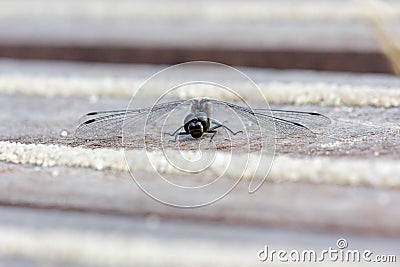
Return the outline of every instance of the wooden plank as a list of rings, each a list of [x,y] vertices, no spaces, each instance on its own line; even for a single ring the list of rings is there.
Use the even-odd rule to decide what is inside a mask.
[[[400,195],[398,191],[355,187],[293,183],[266,183],[254,194],[248,194],[246,181],[241,183],[233,191],[220,201],[212,205],[197,209],[181,209],[173,208],[160,204],[143,193],[125,172],[105,171],[101,172],[87,169],[71,169],[63,167],[45,168],[26,167],[2,163],[0,202],[2,206],[17,206],[44,209],[66,210],[107,214],[125,215],[142,217],[151,214],[167,219],[181,219],[187,221],[217,222],[230,225],[244,225],[264,227],[278,227],[300,229],[319,230],[343,233],[371,233],[395,236],[400,236],[400,229],[397,222],[400,218],[396,208],[400,200]],[[161,180],[146,173],[138,173],[156,186]],[[201,184],[205,181],[196,181]]]
[[[307,12],[307,8],[294,8],[291,1],[274,2],[250,2],[246,8],[239,1],[228,6],[224,1],[204,3],[198,8],[194,6],[176,2],[169,5],[158,1],[140,1],[134,5],[126,1],[118,1],[118,9],[110,9],[117,13],[110,16],[106,11],[96,15],[96,11],[108,8],[106,2],[83,2],[79,9],[69,1],[60,1],[58,4],[43,2],[41,7],[31,7],[35,12],[27,12],[28,5],[24,2],[9,2],[0,23],[0,56],[30,59],[75,60],[106,62],[173,64],[195,60],[208,60],[233,65],[286,69],[291,68],[363,72],[380,72],[391,73],[392,69],[364,13],[368,11],[359,2],[339,1],[324,3],[308,0],[305,4],[317,12]],[[178,10],[196,10],[196,14],[193,18]],[[331,9],[339,7],[343,10],[334,17],[331,16]],[[210,11],[212,7],[226,11],[217,16]],[[61,13],[57,17],[51,12],[49,6]]]
[[[277,139],[276,156],[284,155],[295,157],[344,157],[356,159],[373,159],[378,157],[392,160],[400,158],[399,150],[400,142],[398,135],[397,121],[400,115],[399,108],[386,109],[367,107],[360,107],[348,109],[344,108],[324,107],[312,105],[295,106],[289,105],[272,105],[272,108],[279,109],[320,112],[333,120],[331,124],[315,129],[318,134],[318,138],[303,139],[295,138]],[[4,116],[0,118],[0,140],[18,142],[29,144],[33,143],[67,145],[77,147],[85,147],[92,148],[105,147],[118,148],[122,146],[121,139],[116,139],[88,142],[83,139],[75,139],[73,134],[78,124],[79,117],[90,111],[97,110],[122,109],[126,107],[127,100],[123,98],[104,98],[95,103],[91,103],[89,99],[68,99],[56,97],[50,98],[19,96],[0,96],[0,110]],[[136,138],[132,137],[127,148],[138,149],[144,148],[138,131]],[[151,148],[159,145],[160,140],[149,136]],[[153,99],[142,99],[143,107],[151,106]],[[167,143],[164,148],[176,149],[175,144]],[[216,137],[217,143],[223,148],[223,138]],[[64,137],[60,136],[62,131],[67,131],[68,136]],[[187,144],[189,149],[196,148]],[[17,108],[17,114],[12,107]],[[182,122],[182,117],[176,119]]]
[[[23,59],[59,60],[97,62],[120,63],[151,64],[177,64],[192,61],[211,61],[218,62],[229,65],[242,66],[260,67],[280,69],[309,69],[335,71],[364,72],[377,73],[392,73],[392,70],[384,55],[379,52],[362,53],[358,52],[336,51],[324,52],[326,51],[308,51],[290,50],[282,51],[262,49],[258,51],[235,49],[215,49],[189,48],[181,49],[165,47],[150,48],[147,46],[131,46],[127,47],[113,46],[101,46],[97,45],[94,47],[51,45],[33,44],[34,45],[5,44],[0,44],[0,57]]]
[[[186,266],[190,260],[190,266],[202,266],[218,264],[218,266],[260,266],[257,252],[268,246],[270,250],[305,250],[314,249],[318,254],[329,247],[336,248],[336,240],[344,235],[311,231],[286,230],[264,227],[247,227],[197,221],[198,222],[188,222],[176,220],[166,220],[154,214],[141,218],[73,212],[1,207],[0,212],[0,264],[6,266],[155,266]],[[382,254],[398,255],[399,240],[391,237],[381,237],[370,235],[345,234],[346,239],[351,249],[370,249],[375,255]],[[269,259],[265,264],[272,266],[283,266],[278,260]],[[363,262],[349,262],[347,266],[362,266]],[[308,266],[309,262],[299,262],[297,266]],[[327,258],[323,264],[330,266],[332,262]],[[385,265],[378,266],[390,266],[394,263]]]

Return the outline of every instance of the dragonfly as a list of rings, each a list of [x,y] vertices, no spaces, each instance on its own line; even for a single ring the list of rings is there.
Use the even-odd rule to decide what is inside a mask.
[[[127,133],[143,131],[143,123],[153,124],[157,122],[179,107],[188,108],[189,112],[183,120],[183,123],[172,133],[164,133],[174,137],[176,142],[178,136],[185,135],[189,135],[196,140],[200,138],[207,133],[212,133],[211,141],[217,133],[219,128],[223,128],[233,135],[241,134],[244,130],[234,131],[229,127],[212,116],[212,109],[229,109],[236,114],[237,118],[247,125],[256,125],[261,131],[272,132],[275,130],[275,134],[288,136],[305,137],[316,136],[312,129],[316,127],[322,126],[330,123],[331,121],[327,116],[314,112],[295,111],[274,109],[253,109],[248,106],[239,105],[234,103],[202,97],[188,100],[178,100],[161,103],[145,108],[121,110],[99,111],[88,113],[81,118],[75,133],[75,137],[88,140],[116,138],[117,137],[122,138],[122,132]],[[270,129],[272,125],[274,129]]]

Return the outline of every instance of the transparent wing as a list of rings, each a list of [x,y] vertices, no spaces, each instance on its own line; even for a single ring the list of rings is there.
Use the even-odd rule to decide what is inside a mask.
[[[303,125],[311,128],[315,128],[326,125],[331,123],[331,119],[321,114],[314,112],[291,111],[287,110],[278,110],[272,109],[271,111],[267,111],[267,114],[272,112],[273,116],[282,119],[299,123]],[[263,109],[255,109],[256,113],[262,113],[266,111]]]
[[[75,133],[76,137],[84,139],[106,139],[118,137],[122,137],[122,130],[123,124],[127,134],[142,131],[145,122],[152,124],[163,118],[180,105],[189,106],[192,102],[184,100],[179,100],[159,104],[149,108],[126,110],[101,111],[88,113],[80,119],[80,124]],[[278,135],[315,136],[311,129],[323,125],[329,124],[331,119],[321,114],[313,112],[308,112],[281,110],[253,109],[227,102],[210,99],[203,100],[211,103],[213,107],[224,108],[228,107],[234,110],[236,114],[240,116],[241,120],[247,124],[250,122],[254,125],[259,125],[261,129],[264,133],[274,133],[275,128]]]
[[[154,123],[167,115],[171,111],[180,105],[189,105],[190,103],[183,100],[174,101],[158,104],[147,108],[127,110],[121,110],[103,111],[91,112],[85,115],[80,119],[80,123],[75,132],[75,137],[88,140],[97,139],[106,139],[118,137],[122,137],[122,127],[124,126],[125,132],[134,133],[138,131],[142,131],[145,122],[150,123]]]
[[[260,126],[262,132],[270,134],[274,132],[274,126],[278,135],[293,135],[301,137],[302,136],[315,136],[315,133],[310,128],[330,123],[330,119],[327,117],[318,113],[308,112],[303,112],[280,110],[252,109],[227,102],[214,100],[209,100],[214,106],[222,106],[232,108],[245,122],[246,120]]]

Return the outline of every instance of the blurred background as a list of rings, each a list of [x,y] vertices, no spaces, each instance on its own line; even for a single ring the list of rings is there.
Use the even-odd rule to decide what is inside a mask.
[[[300,2],[295,0],[271,1],[252,0],[248,1],[181,1],[177,0],[165,1],[159,0],[139,1],[118,0],[114,1],[78,0],[59,1],[45,0],[32,1],[24,0],[2,0],[0,12],[0,57],[27,59],[66,60],[102,62],[164,64],[173,64],[195,60],[211,60],[231,65],[287,69],[305,69],[362,72],[399,73],[400,2],[393,0],[322,0],[305,0]]]
[[[213,0],[197,1],[189,0],[0,0],[0,121],[1,141],[57,142],[63,129],[70,135],[80,115],[90,110],[125,107],[133,88],[164,66],[195,60],[207,60],[242,67],[263,82],[276,81],[276,88],[286,88],[285,96],[274,104],[287,104],[287,109],[297,109],[291,93],[308,94],[314,82],[321,86],[314,91],[330,89],[333,94],[337,84],[343,84],[341,94],[348,95],[356,84],[358,93],[376,88],[400,88],[400,28],[400,0],[286,0],[276,1],[254,0],[243,1]],[[73,168],[64,166],[44,167],[39,164],[11,164],[23,151],[17,151],[15,158],[8,158],[0,151],[0,266],[253,266],[257,265],[282,266],[279,262],[260,262],[256,254],[267,245],[272,249],[313,249],[320,251],[336,246],[337,238],[346,238],[350,248],[371,250],[381,254],[398,254],[400,246],[400,231],[398,206],[400,202],[397,177],[389,177],[377,186],[356,183],[357,175],[349,172],[348,184],[344,185],[334,179],[329,183],[278,180],[264,185],[257,194],[248,195],[247,184],[239,185],[236,192],[214,205],[200,209],[190,210],[174,209],[155,202],[140,191],[125,172],[113,169]],[[356,96],[347,107],[333,100],[325,106],[306,100],[306,109],[333,114],[355,114],[354,118],[369,118],[368,111],[375,116],[372,121],[378,123],[383,112],[386,125],[393,126],[399,116],[399,94],[394,93],[389,105],[379,103],[366,107]],[[358,159],[370,159],[385,153],[385,145],[392,152],[395,133],[388,140],[383,140],[380,154],[370,156],[367,145],[361,146]],[[385,159],[391,164],[400,156],[388,152]],[[312,83],[305,92],[298,81]],[[350,266],[364,266],[363,262],[350,262]],[[335,144],[327,148],[334,154]],[[397,262],[386,266],[399,266]]]

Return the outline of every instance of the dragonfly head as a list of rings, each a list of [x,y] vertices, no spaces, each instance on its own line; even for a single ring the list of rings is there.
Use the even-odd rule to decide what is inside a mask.
[[[201,122],[201,121],[195,119],[195,120],[190,121],[187,126],[188,130],[188,133],[194,138],[199,138],[203,135],[204,131],[203,125]]]

